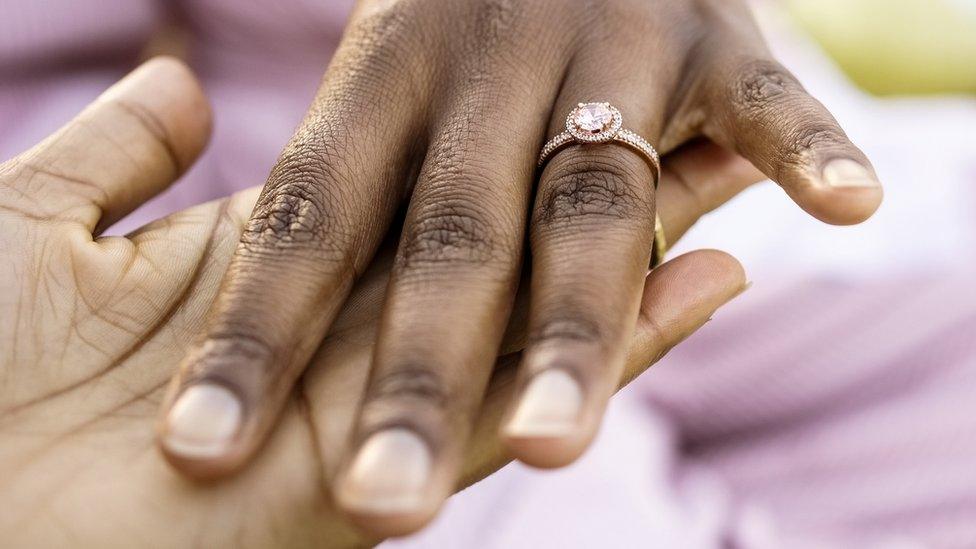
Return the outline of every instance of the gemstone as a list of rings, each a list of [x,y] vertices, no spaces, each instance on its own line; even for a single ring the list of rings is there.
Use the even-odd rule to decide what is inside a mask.
[[[600,103],[588,103],[579,107],[576,113],[574,121],[579,128],[585,131],[596,134],[601,132],[610,127],[613,119],[613,113],[607,105]]]

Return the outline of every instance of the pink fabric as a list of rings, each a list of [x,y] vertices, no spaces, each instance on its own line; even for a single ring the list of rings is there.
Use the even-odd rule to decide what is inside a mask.
[[[976,547],[976,292],[971,291],[976,270],[965,261],[938,272],[914,272],[898,268],[871,278],[843,276],[814,269],[771,277],[772,262],[750,269],[763,280],[614,401],[597,444],[578,464],[558,472],[542,473],[514,465],[454,498],[436,524],[416,537],[387,543],[391,547],[540,547],[813,548]],[[4,0],[0,22],[0,157],[10,157],[56,128],[128,69],[154,28],[171,17],[181,18],[192,30],[193,61],[213,101],[217,124],[212,144],[200,163],[177,185],[116,228],[124,231],[173,210],[261,182],[304,112],[341,31],[351,0],[187,0],[167,3],[144,0]]]
[[[215,115],[214,134],[204,158],[176,185],[113,229],[118,234],[173,211],[264,182],[273,162],[307,109],[342,31],[352,0],[306,1],[224,0],[4,0],[0,10],[0,157],[9,158],[37,142],[72,117],[101,92],[133,67],[138,55],[157,28],[175,19],[191,28],[192,63],[210,97]]]
[[[430,530],[391,547],[620,547],[808,549],[973,548],[976,544],[976,422],[973,399],[976,376],[976,294],[970,290],[976,272],[971,270],[953,275],[897,278],[872,287],[819,277],[754,287],[615,400],[596,445],[575,465],[563,471],[542,474],[516,464],[456,497]]]

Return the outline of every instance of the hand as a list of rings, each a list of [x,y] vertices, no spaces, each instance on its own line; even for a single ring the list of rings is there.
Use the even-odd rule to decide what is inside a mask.
[[[163,59],[149,62],[103,96],[66,127],[30,151],[0,167],[0,353],[0,538],[8,546],[159,547],[301,546],[342,547],[371,543],[356,533],[331,504],[330,488],[364,394],[392,249],[383,252],[363,274],[297,389],[290,392],[278,428],[261,457],[244,473],[214,485],[197,485],[173,473],[153,447],[152,424],[173,365],[187,350],[187,341],[199,331],[255,200],[257,189],[190,209],[151,224],[126,237],[100,237],[99,231],[169,185],[194,159],[206,143],[210,114],[199,87],[183,65]],[[641,313],[620,382],[626,382],[695,329],[744,287],[742,268],[725,253],[706,251],[682,256],[657,269],[645,282]],[[661,206],[668,224],[680,233],[702,213],[740,190],[748,168],[714,146],[703,146],[677,163],[700,192],[693,195],[673,178],[662,183]],[[456,488],[486,476],[507,460],[495,436],[505,403],[513,396],[517,350],[523,345],[526,306],[522,302],[511,327],[460,467],[464,480]],[[227,426],[216,413],[195,426],[198,434],[218,432]]]
[[[357,417],[345,471],[382,470],[403,457],[394,452],[371,452],[372,466],[361,452],[378,448],[387,429],[408,434],[425,472],[397,512],[376,509],[356,495],[367,488],[345,472],[336,495],[341,506],[358,515],[428,516],[454,485],[469,434],[480,409],[519,282],[526,235],[532,252],[527,346],[502,435],[511,455],[532,465],[558,467],[576,458],[590,441],[624,365],[626,344],[639,318],[637,308],[652,244],[655,204],[651,170],[639,155],[622,146],[570,147],[552,158],[536,187],[535,160],[545,138],[561,131],[566,115],[578,101],[607,100],[622,110],[626,125],[647,137],[666,154],[702,135],[748,158],[812,215],[832,223],[853,223],[869,217],[883,194],[868,160],[847,138],[830,114],[769,54],[744,4],[734,0],[361,0],[310,112],[273,170],[247,226],[201,337],[188,355],[162,412],[193,418],[181,399],[196,387],[225,390],[235,404],[233,435],[212,445],[207,452],[184,452],[167,439],[176,419],[165,420],[162,445],[178,468],[194,476],[216,476],[236,470],[258,449],[352,289],[404,205],[407,211],[383,308],[367,398]]]

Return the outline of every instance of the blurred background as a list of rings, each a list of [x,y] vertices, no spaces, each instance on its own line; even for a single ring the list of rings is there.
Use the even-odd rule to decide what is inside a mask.
[[[454,498],[432,528],[389,547],[476,547],[855,548],[976,547],[976,177],[976,0],[754,0],[757,17],[775,53],[832,112],[873,161],[886,188],[886,201],[874,219],[858,227],[827,227],[799,211],[773,183],[759,185],[701,221],[673,253],[703,247],[724,249],[742,260],[755,286],[615,400],[597,445],[572,468],[546,474],[514,464]],[[305,110],[341,33],[351,0],[0,0],[0,158],[9,158],[49,134],[143,58],[161,51],[185,56],[199,74],[212,101],[217,121],[207,154],[181,182],[113,230],[121,233],[176,209],[261,183]]]

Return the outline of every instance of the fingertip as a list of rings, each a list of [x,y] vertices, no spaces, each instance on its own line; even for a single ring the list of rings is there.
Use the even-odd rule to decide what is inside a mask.
[[[559,437],[533,436],[525,436],[503,430],[501,434],[502,441],[510,456],[526,465],[541,469],[553,469],[565,467],[579,459],[588,447],[592,438],[588,433],[575,433],[571,435]]]
[[[348,522],[354,526],[363,535],[381,540],[406,536],[416,533],[426,527],[436,517],[439,506],[435,507],[429,511],[421,511],[410,513],[380,514],[358,511],[351,511],[340,506],[339,510]]]
[[[188,99],[196,103],[202,96],[202,90],[194,72],[184,60],[168,55],[159,55],[145,61],[130,73],[130,76],[137,80],[143,78],[156,80],[165,92],[174,91],[182,91],[189,95]]]
[[[747,282],[746,270],[738,259],[724,251],[713,249],[703,249],[686,253],[667,262],[652,271],[645,282],[644,302],[641,309],[652,307],[658,295],[655,290],[659,287],[665,287],[677,297],[682,295],[677,289],[686,288],[700,295],[709,294],[730,295],[740,290]]]
[[[447,497],[446,490],[441,489],[442,480],[434,454],[426,440],[410,428],[394,427],[381,430],[371,435],[360,445],[347,466],[337,478],[334,488],[334,499],[339,510],[362,532],[382,538],[407,535],[421,529],[432,520]]]
[[[880,185],[869,187],[836,187],[813,184],[797,188],[786,188],[787,194],[805,211],[815,218],[827,224],[843,226],[860,224],[872,217],[882,204],[884,193]]]
[[[687,253],[679,257],[682,262],[675,265],[686,269],[685,263],[695,263],[688,267],[704,271],[712,279],[727,286],[739,286],[745,282],[746,276],[745,268],[737,258],[724,251],[716,249],[703,249]]]
[[[240,398],[225,386],[213,383],[201,383],[184,389],[165,407],[157,426],[157,445],[168,463],[183,475],[196,480],[212,480],[231,474],[239,468],[245,459],[241,444],[244,433],[244,408]]]
[[[745,268],[737,258],[726,252],[714,249],[699,250],[699,257],[713,265],[714,269],[713,275],[717,281],[723,284],[726,288],[738,290],[747,284],[747,274]]]
[[[587,403],[587,396],[580,381],[565,368],[554,367],[540,371],[529,379],[500,431],[501,439],[512,457],[530,466],[541,468],[556,468],[566,466],[574,461],[583,453],[595,434],[603,407],[593,411],[593,402]]]
[[[792,169],[783,174],[779,181],[786,192],[802,209],[820,221],[834,225],[852,225],[862,223],[871,217],[879,208],[883,200],[883,187],[874,170],[857,150],[850,155],[862,158],[862,160],[855,160],[849,157],[836,157],[822,163],[820,168],[806,168],[799,171]]]
[[[361,508],[343,499],[340,489],[335,492],[336,507],[340,514],[362,534],[368,537],[379,539],[384,539],[408,536],[418,532],[430,524],[437,516],[448,495],[426,499],[422,506],[409,510],[392,510],[381,512]]]
[[[191,457],[183,454],[169,446],[162,437],[157,437],[157,446],[165,461],[180,475],[194,482],[206,483],[215,482],[231,476],[240,470],[243,460],[232,454],[214,457]]]

